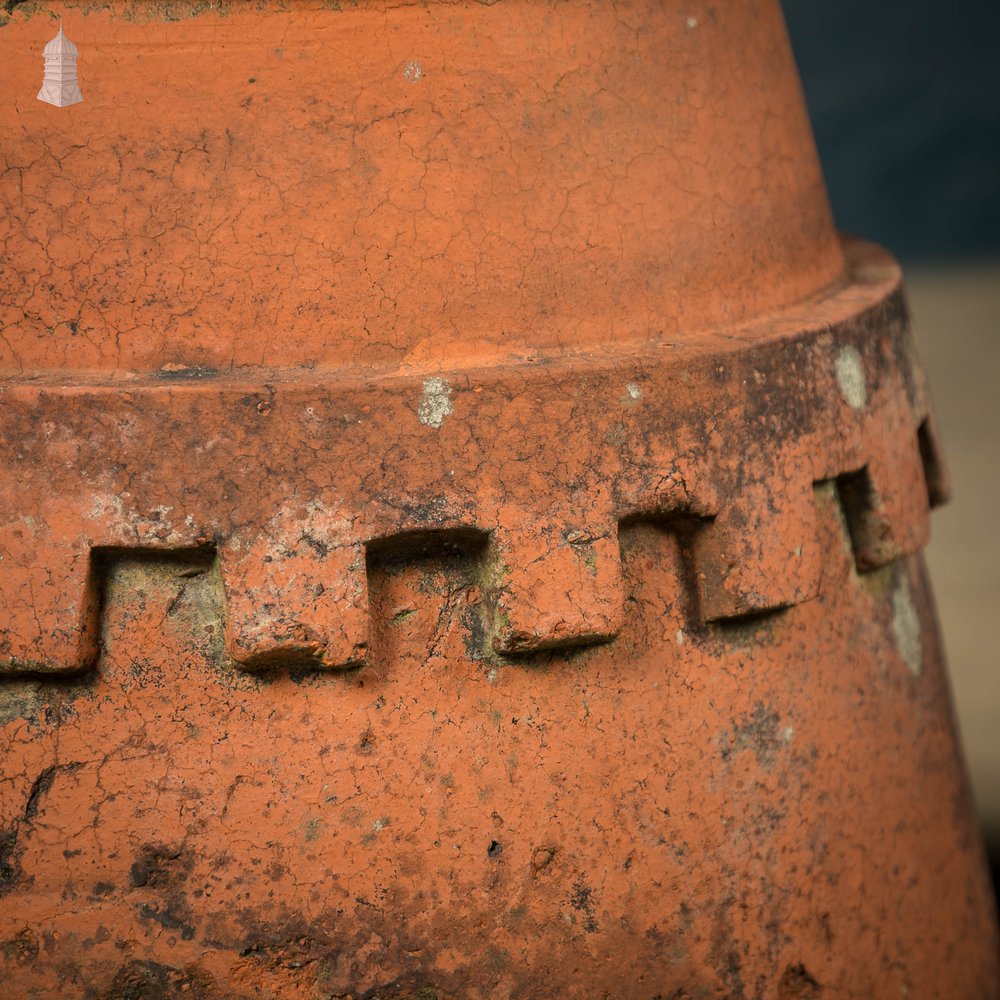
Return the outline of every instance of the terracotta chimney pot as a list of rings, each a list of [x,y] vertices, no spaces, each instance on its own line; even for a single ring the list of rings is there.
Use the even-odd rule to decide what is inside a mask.
[[[883,249],[836,235],[778,3],[636,1],[133,3],[44,3],[13,10],[0,30],[0,241],[0,945],[5,995],[16,998],[369,998],[978,998],[1000,996],[995,915],[956,738],[941,648],[920,553],[947,485],[924,375],[914,352],[896,264]],[[59,16],[79,50],[86,101],[62,108],[35,99],[40,53]]]

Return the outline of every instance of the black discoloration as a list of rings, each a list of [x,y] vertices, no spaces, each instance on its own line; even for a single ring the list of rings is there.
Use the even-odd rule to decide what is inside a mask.
[[[195,966],[179,968],[150,961],[133,960],[120,967],[108,989],[102,992],[88,990],[85,1000],[190,1000],[195,997],[201,1000],[221,1000],[224,996],[229,1000],[243,1000],[244,995],[220,991],[210,974]]]
[[[439,991],[433,986],[421,985],[410,977],[378,986],[360,994],[342,994],[335,996],[332,1000],[345,1000],[349,997],[354,996],[359,1000],[439,1000]]]
[[[11,939],[0,944],[0,955],[7,960],[12,960],[19,964],[28,964],[34,962],[38,955],[40,949],[39,940],[35,933],[29,928],[24,928]]]
[[[17,825],[15,823],[0,831],[0,897],[11,890],[21,878],[22,873],[19,862],[19,856],[17,832]]]
[[[584,915],[583,928],[589,933],[597,932],[598,926],[594,912],[593,890],[581,876],[573,883],[573,891],[569,901],[571,906]]]
[[[245,932],[238,951],[241,956],[265,959],[268,955],[280,954],[298,961],[311,956],[314,949],[321,949],[331,943],[323,927],[318,924],[312,925],[300,915],[287,912],[274,913],[272,920],[264,920],[261,914],[249,908],[240,913],[238,918]]]
[[[57,770],[56,765],[51,765],[43,770],[34,781],[26,803],[23,815],[26,821],[32,820],[38,812],[41,800],[51,789]]]
[[[726,986],[725,996],[731,1000],[744,1000],[746,995],[742,972],[742,966],[739,942],[734,932],[732,910],[737,901],[733,896],[728,896],[719,904],[713,924],[710,955],[710,962]]]
[[[217,377],[219,373],[216,368],[202,366],[163,368],[154,373],[157,379],[172,381],[185,381],[209,379]]]
[[[785,745],[779,733],[780,716],[759,702],[750,714],[742,718],[738,723],[734,722],[732,729],[723,733],[719,738],[720,753],[724,761],[729,762],[735,754],[748,750],[753,752],[762,768],[769,769],[773,766],[778,750]]]
[[[42,801],[51,789],[57,773],[61,771],[73,772],[82,766],[78,761],[63,765],[51,765],[43,769],[34,781],[27,797],[22,814],[0,831],[0,897],[11,890],[24,877],[19,860],[21,852],[20,838],[22,827],[30,826],[41,808]]]
[[[137,907],[138,915],[144,920],[155,923],[167,930],[178,931],[182,940],[193,940],[196,936],[193,914],[184,891],[195,860],[191,850],[158,844],[145,844],[130,869],[129,878],[132,889],[155,894],[155,901],[141,902]]]
[[[816,979],[810,974],[803,964],[799,963],[784,970],[778,985],[778,1000],[814,1000],[822,995],[823,989]]]
[[[194,859],[190,851],[161,844],[144,844],[130,869],[130,882],[133,888],[146,887],[159,889],[176,887],[187,879],[194,865]]]
[[[195,928],[185,920],[186,914],[177,913],[169,906],[163,909],[148,904],[144,904],[139,907],[139,912],[142,917],[158,924],[166,930],[179,930],[183,941],[193,940],[195,936]]]

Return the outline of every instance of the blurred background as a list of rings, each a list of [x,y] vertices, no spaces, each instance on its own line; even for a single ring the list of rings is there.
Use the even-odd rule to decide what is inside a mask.
[[[782,0],[839,228],[871,239],[889,248],[903,263],[916,336],[930,379],[955,492],[952,504],[935,513],[928,555],[948,654],[960,728],[996,883],[1000,888],[1000,0],[961,0],[948,4],[923,0]]]

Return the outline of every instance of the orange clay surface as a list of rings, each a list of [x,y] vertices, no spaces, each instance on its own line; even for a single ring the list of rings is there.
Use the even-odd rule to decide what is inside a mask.
[[[627,602],[621,638],[613,645],[515,663],[484,652],[477,641],[481,593],[477,565],[462,554],[379,562],[371,574],[372,656],[369,666],[348,673],[243,674],[223,653],[222,592],[217,572],[206,558],[128,555],[109,564],[100,669],[80,679],[19,681],[3,688],[4,757],[0,807],[7,818],[0,925],[6,996],[133,998],[481,998],[993,997],[997,982],[989,893],[957,751],[930,604],[916,559],[858,576],[834,491],[824,487],[817,500],[827,593],[770,620],[729,627],[695,626],[677,536],[655,524],[640,524],[622,533]]]
[[[226,641],[229,654],[252,669],[304,657],[326,668],[356,666],[368,656],[369,616],[366,556],[438,541],[481,549],[491,647],[509,655],[609,641],[620,632],[624,603],[618,530],[631,519],[678,518],[691,530],[691,569],[703,621],[737,618],[813,599],[822,587],[822,550],[816,539],[813,483],[840,479],[860,567],[870,569],[919,550],[928,536],[928,505],[946,492],[922,377],[901,309],[897,270],[881,251],[854,244],[850,283],[826,299],[787,311],[777,320],[683,349],[614,353],[557,363],[450,370],[432,376],[276,377],[158,376],[123,383],[9,380],[0,403],[10,446],[0,487],[4,573],[0,580],[0,672],[74,672],[92,665],[98,649],[99,553],[132,548],[217,550],[227,599]]]
[[[776,1000],[1000,998],[995,916],[956,744],[942,659],[919,553],[947,486],[924,376],[912,347],[896,264],[876,247],[835,237],[777,3],[430,2],[420,3],[23,3],[0,21],[0,208],[0,565],[0,997],[70,1000],[548,1000]],[[60,109],[34,100],[57,15],[79,50],[83,103]]]
[[[777,3],[541,2],[431,3],[223,3],[47,3],[30,18],[16,11],[0,33],[0,208],[0,253],[18,266],[0,271],[0,371],[156,369],[166,366],[392,366],[678,336],[743,320],[797,302],[836,281],[843,267]],[[37,100],[44,43],[55,33],[58,15],[78,49],[83,104],[60,110]]]

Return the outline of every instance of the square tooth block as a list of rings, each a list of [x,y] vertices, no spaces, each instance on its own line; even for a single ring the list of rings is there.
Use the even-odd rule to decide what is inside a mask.
[[[303,540],[260,538],[251,546],[235,552],[225,547],[219,552],[227,603],[226,639],[229,655],[252,670],[285,660],[311,660],[329,669],[355,667],[366,660],[369,636],[368,594],[364,546],[358,543],[316,547]]]
[[[506,570],[498,594],[499,627],[493,643],[496,650],[507,655],[588,645],[613,639],[620,631],[623,619],[624,591],[617,527],[612,527],[595,534],[584,529],[549,526],[523,531],[500,529],[495,536],[496,553]]]
[[[783,482],[780,493],[773,492],[769,483],[760,482],[744,485],[740,494],[697,534],[694,545],[694,556],[701,614],[705,621],[723,620],[789,606],[815,597],[819,590],[821,559],[816,527],[816,511],[811,482],[805,485]]]
[[[858,568],[863,571],[877,568],[903,556],[917,553],[928,541],[930,533],[930,496],[919,445],[915,434],[910,444],[894,441],[874,452],[865,468],[838,479],[838,486],[850,532]]]
[[[21,522],[0,528],[0,674],[34,673],[74,673],[92,666],[97,657],[99,638],[99,600],[92,574],[90,550],[79,543],[48,541]]]
[[[941,443],[940,435],[935,416],[930,412],[919,425],[917,433],[918,445],[927,489],[929,505],[933,508],[943,505],[950,500],[952,493],[952,486]]]

